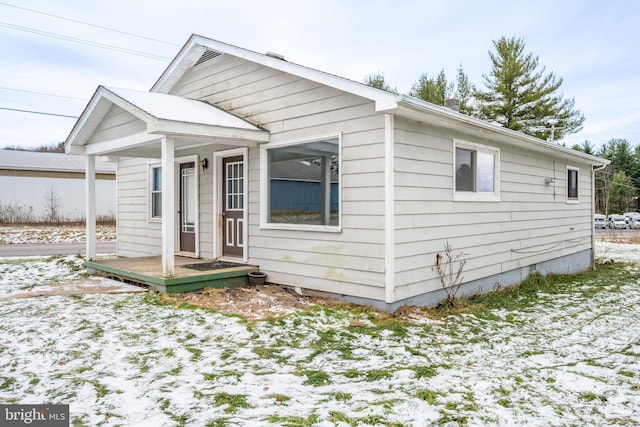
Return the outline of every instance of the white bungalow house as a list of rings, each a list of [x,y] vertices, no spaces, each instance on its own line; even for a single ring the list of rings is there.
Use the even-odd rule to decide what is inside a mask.
[[[475,292],[518,283],[532,273],[568,273],[591,269],[594,254],[593,203],[594,170],[606,166],[605,160],[519,133],[404,95],[397,95],[287,61],[274,53],[262,54],[193,34],[148,93],[99,86],[65,143],[67,154],[86,156],[88,218],[93,218],[95,156],[109,156],[117,162],[117,196],[118,254],[122,257],[159,256],[164,277],[176,276],[176,255],[257,265],[269,275],[267,281],[392,310],[403,304],[435,304],[445,297],[434,263],[447,242],[466,259],[462,292]],[[87,258],[95,258],[94,227],[88,220]]]

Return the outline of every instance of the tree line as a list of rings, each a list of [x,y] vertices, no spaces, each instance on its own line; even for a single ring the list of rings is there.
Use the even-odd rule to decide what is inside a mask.
[[[596,150],[594,144],[588,141],[572,146],[573,149],[610,160],[612,162],[605,169],[596,171],[595,178],[595,208],[596,212],[607,215],[628,212],[640,212],[640,145],[633,146],[627,139],[611,139]]]
[[[484,89],[473,84],[460,65],[453,80],[447,78],[444,69],[434,76],[424,73],[410,86],[409,95],[440,106],[453,105],[462,113],[551,142],[561,141],[566,135],[581,131],[585,117],[575,106],[574,98],[565,98],[559,91],[563,81],[540,65],[538,56],[525,52],[525,44],[522,38],[504,36],[493,42],[493,50],[489,52],[491,67],[489,73],[482,75]],[[634,146],[625,139],[612,139],[597,149],[589,140],[570,148],[610,160],[611,164],[607,168],[596,172],[596,189],[595,200],[596,212],[607,214],[640,211],[640,146]],[[397,94],[398,90],[387,82],[383,73],[379,71],[370,74],[364,78],[365,84]]]
[[[508,38],[504,36],[493,42],[494,51],[489,51],[491,66],[490,72],[482,76],[485,88],[479,88],[473,84],[460,64],[454,80],[449,80],[446,76],[444,69],[434,76],[423,73],[411,87],[408,95],[439,105],[444,106],[448,99],[455,99],[459,112],[546,140],[560,140],[566,135],[580,131],[585,120],[584,115],[577,109],[573,98],[566,98],[558,92],[563,82],[563,78],[557,78],[553,72],[547,72],[545,67],[540,65],[538,56],[525,52],[524,39],[515,37]],[[378,71],[365,77],[365,84],[395,93],[399,93],[385,79],[384,73]]]

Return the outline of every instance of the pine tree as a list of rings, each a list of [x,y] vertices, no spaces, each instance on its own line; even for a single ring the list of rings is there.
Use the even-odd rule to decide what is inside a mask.
[[[462,113],[469,115],[473,115],[475,110],[473,101],[474,93],[476,90],[475,86],[469,79],[462,67],[462,65],[460,65],[457,71],[454,98],[458,100],[460,104],[459,111]]]
[[[409,95],[431,103],[443,106],[447,98],[451,97],[455,84],[447,81],[445,73],[443,68],[436,78],[430,78],[425,72],[420,76],[417,82],[412,85],[410,90]]]
[[[372,73],[365,77],[364,82],[366,85],[393,93],[398,94],[397,88],[393,88],[386,82],[384,74],[379,71],[378,72]]]
[[[496,52],[489,52],[492,68],[489,75],[482,75],[487,90],[474,92],[479,105],[477,114],[480,118],[497,123],[505,127],[544,139],[561,140],[565,134],[574,133],[582,129],[584,117],[574,106],[574,99],[564,99],[562,94],[556,94],[564,80],[556,78],[553,72],[545,73],[545,67],[539,68],[539,59],[531,53],[524,53],[525,45],[523,40],[514,37],[509,38],[503,37],[493,42]]]

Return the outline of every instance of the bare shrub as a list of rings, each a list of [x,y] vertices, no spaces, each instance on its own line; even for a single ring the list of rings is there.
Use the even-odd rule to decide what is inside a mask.
[[[29,206],[21,206],[14,203],[10,203],[4,204],[0,203],[0,224],[21,223],[19,224],[32,223],[35,219],[33,213],[33,207]]]
[[[457,295],[463,280],[462,272],[467,261],[461,258],[465,255],[461,252],[454,255],[452,246],[448,240],[444,246],[444,253],[437,253],[436,258],[435,269],[439,277],[442,287],[446,293],[446,303],[452,307],[456,307],[460,304]]]

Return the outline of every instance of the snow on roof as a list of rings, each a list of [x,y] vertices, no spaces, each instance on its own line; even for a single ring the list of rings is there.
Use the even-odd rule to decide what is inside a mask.
[[[189,99],[174,95],[108,87],[103,88],[150,115],[158,119],[177,121],[251,130],[261,130],[254,125],[215,106],[202,101]]]
[[[71,172],[85,172],[85,157],[69,156],[63,153],[34,152],[28,151],[5,150],[0,150],[0,169],[7,170],[29,170],[48,171]],[[115,164],[106,162],[97,157],[96,160],[96,172],[115,174]]]

